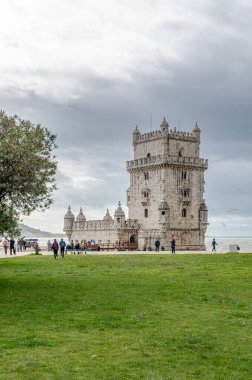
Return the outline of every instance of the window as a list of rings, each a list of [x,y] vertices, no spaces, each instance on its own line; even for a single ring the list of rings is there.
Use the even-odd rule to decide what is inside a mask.
[[[162,215],[165,215],[165,211],[162,211]]]
[[[186,217],[186,209],[182,209],[182,217]]]
[[[145,209],[144,212],[144,216],[147,217],[148,217],[148,209]]]
[[[185,198],[188,198],[190,195],[190,191],[188,190],[181,190],[181,196]]]
[[[128,202],[130,201],[130,197],[129,194],[127,198]]]
[[[144,178],[145,180],[149,180],[149,173],[147,172],[144,173]]]
[[[186,180],[187,178],[187,172],[186,171],[182,171],[182,180]]]
[[[147,198],[149,197],[149,193],[146,191],[144,191],[144,197]]]
[[[150,153],[147,153],[147,158],[151,156]]]
[[[181,148],[179,151],[179,157],[183,157],[184,153],[184,148]]]

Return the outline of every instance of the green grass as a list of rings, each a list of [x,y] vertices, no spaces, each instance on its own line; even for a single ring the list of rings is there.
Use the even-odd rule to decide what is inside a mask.
[[[120,380],[207,379],[230,380],[251,379],[252,318],[252,255],[127,255],[116,256],[66,256],[64,260],[55,260],[50,256],[33,256],[0,260],[0,346],[0,379],[77,379]]]

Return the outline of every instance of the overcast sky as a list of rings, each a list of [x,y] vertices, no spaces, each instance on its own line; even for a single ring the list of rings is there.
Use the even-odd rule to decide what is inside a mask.
[[[108,207],[112,215],[120,199],[126,212],[126,190],[129,185],[129,176],[124,162],[133,158],[132,133],[136,123],[141,133],[158,129],[164,115],[172,128],[191,131],[197,121],[202,132],[201,157],[209,159],[209,168],[206,174],[205,196],[209,211],[209,226],[207,234],[211,236],[252,235],[252,156],[251,152],[252,134],[251,128],[252,112],[252,2],[248,0],[129,0],[125,1],[119,0],[42,0],[1,0],[0,47],[0,107],[10,115],[16,114],[35,123],[40,123],[57,134],[58,182],[59,189],[54,195],[54,205],[45,213],[34,213],[28,218],[24,218],[25,224],[54,232],[62,232],[64,215],[69,204],[76,216],[82,206],[87,219],[102,218]]]

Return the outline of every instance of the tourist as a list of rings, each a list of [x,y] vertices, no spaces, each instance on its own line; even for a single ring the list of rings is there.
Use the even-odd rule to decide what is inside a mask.
[[[52,242],[51,244],[50,240],[48,240],[47,245],[47,251],[51,251],[52,247]]]
[[[174,237],[171,242],[171,253],[174,254],[175,254],[176,243]]]
[[[16,241],[12,238],[11,238],[9,243],[10,251],[10,255],[12,255],[12,251],[14,255],[16,255],[15,242]]]
[[[215,251],[216,253],[216,247],[217,243],[215,239],[216,238],[214,238],[211,244],[212,246],[212,251]]]
[[[2,245],[4,249],[5,255],[7,255],[8,243],[9,245],[8,239],[5,237],[3,240]]]
[[[59,246],[57,241],[55,238],[54,241],[52,245],[52,247],[54,254],[54,258],[57,259]]]
[[[60,253],[62,258],[64,258],[64,255],[66,243],[64,242],[63,237],[60,242]]]
[[[74,249],[76,250],[80,250],[80,244],[77,242],[75,245]]]
[[[160,242],[158,239],[155,243],[156,251],[157,252],[159,252]]]

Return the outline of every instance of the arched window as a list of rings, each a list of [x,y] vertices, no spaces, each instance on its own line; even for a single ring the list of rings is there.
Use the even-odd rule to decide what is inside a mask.
[[[144,173],[144,178],[145,180],[149,180],[149,173],[147,172]]]
[[[186,171],[182,171],[182,176],[181,176],[183,180],[186,180],[187,178],[187,172]]]
[[[150,153],[147,153],[147,157],[150,157],[151,156]]]
[[[179,151],[179,157],[182,157],[184,154],[184,148],[181,148]]]
[[[186,208],[182,209],[182,217],[186,217],[186,209],[184,209]]]
[[[148,209],[145,209],[144,211],[144,215],[147,219],[148,215]]]

